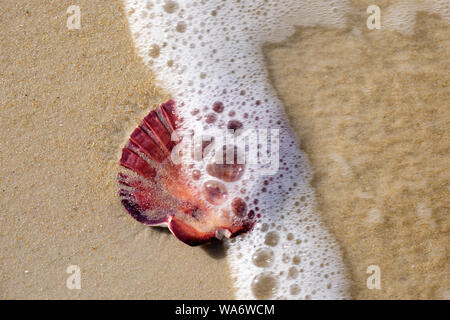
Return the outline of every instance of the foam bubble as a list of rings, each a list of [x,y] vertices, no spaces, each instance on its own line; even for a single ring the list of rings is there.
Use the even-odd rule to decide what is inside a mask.
[[[255,297],[259,299],[269,299],[273,297],[277,293],[278,287],[278,283],[279,281],[276,275],[271,272],[265,271],[255,276],[252,280],[252,292]]]
[[[191,170],[193,185],[206,188],[207,200],[217,206],[232,206],[236,210],[260,217],[253,231],[229,241],[228,259],[235,278],[238,298],[304,298],[308,295],[314,298],[346,298],[347,286],[344,267],[338,248],[314,212],[314,195],[309,183],[311,176],[305,156],[299,149],[283,113],[282,106],[269,82],[260,46],[267,41],[280,40],[293,32],[293,25],[301,23],[305,25],[324,24],[343,26],[346,6],[338,3],[333,6],[327,1],[312,1],[297,2],[287,5],[272,1],[233,2],[215,1],[126,1],[132,34],[141,57],[155,72],[161,84],[171,92],[178,105],[185,132],[193,130],[215,138],[226,128],[236,130],[267,128],[280,130],[280,155],[279,170],[273,175],[261,174],[261,167],[245,164],[245,170],[229,170],[230,176],[225,182],[215,183],[210,180],[221,174],[224,168],[211,166],[211,159],[192,164],[185,170]],[[299,205],[296,196],[303,194],[306,200]],[[327,282],[334,282],[331,289],[327,288]],[[332,275],[325,283],[324,274]],[[326,267],[318,269],[321,264]]]
[[[269,248],[258,248],[254,253],[252,257],[252,261],[255,266],[262,267],[270,267],[273,263],[274,254],[272,250]]]
[[[156,0],[125,0],[129,23],[136,47],[143,60],[156,74],[161,85],[170,91],[179,108],[185,133],[193,130],[216,138],[224,128],[235,129],[275,128],[280,130],[280,161],[278,171],[272,175],[263,175],[259,166],[246,166],[239,174],[239,179],[212,185],[209,181],[214,177],[208,174],[207,165],[211,159],[191,164],[186,170],[191,170],[192,184],[200,188],[208,182],[210,201],[225,208],[231,206],[241,214],[246,213],[260,217],[253,230],[228,242],[228,258],[235,281],[238,299],[264,298],[315,299],[347,298],[349,284],[339,248],[324,226],[315,209],[314,193],[309,183],[312,175],[305,154],[300,151],[284,115],[282,106],[269,82],[261,49],[264,42],[281,40],[292,33],[295,25],[309,26],[324,25],[338,28],[344,27],[349,9],[347,1],[326,1],[314,0],[278,1],[256,0],[252,1]],[[439,13],[448,20],[448,1],[426,1],[419,5],[409,6],[409,0],[382,11],[382,25],[407,32],[414,23],[415,12],[420,9]]]

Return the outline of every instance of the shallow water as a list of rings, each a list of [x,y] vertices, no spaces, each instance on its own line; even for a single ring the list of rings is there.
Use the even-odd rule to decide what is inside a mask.
[[[272,81],[285,105],[288,115],[315,170],[313,182],[319,204],[318,208],[343,249],[352,277],[352,296],[359,299],[390,298],[448,299],[450,284],[445,270],[449,268],[447,231],[449,227],[449,147],[450,109],[449,82],[450,48],[448,23],[435,15],[420,12],[412,35],[405,35],[387,30],[373,32],[357,26],[341,31],[325,28],[299,28],[293,37],[279,44],[265,47],[265,54]],[[381,273],[381,289],[369,290],[366,283],[372,272],[367,272],[369,266],[379,266]]]

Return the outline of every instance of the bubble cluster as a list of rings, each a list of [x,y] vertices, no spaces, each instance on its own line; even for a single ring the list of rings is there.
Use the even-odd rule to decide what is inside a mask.
[[[447,0],[425,0],[419,1],[403,0],[395,3],[382,11],[383,16],[382,25],[383,27],[395,30],[408,35],[413,34],[416,23],[416,18],[417,12],[422,11],[438,14],[449,23],[450,21],[450,2]]]
[[[303,298],[307,295],[317,298],[345,298],[346,287],[345,274],[339,251],[313,212],[314,198],[309,183],[311,176],[305,156],[301,153],[285,119],[281,104],[269,83],[260,46],[267,41],[279,40],[293,32],[295,23],[311,25],[324,22],[324,16],[333,14],[330,25],[343,25],[346,7],[327,1],[309,1],[288,5],[273,1],[160,1],[156,0],[140,1],[126,1],[131,30],[141,57],[155,72],[163,87],[168,89],[177,103],[185,132],[193,131],[214,138],[210,145],[221,145],[217,140],[223,130],[232,130],[237,137],[244,129],[279,129],[280,155],[276,159],[277,171],[265,176],[263,166],[237,163],[235,151],[233,164],[217,163],[209,157],[208,145],[202,144],[204,159],[185,167],[192,179],[192,184],[202,190],[205,201],[218,208],[228,208],[237,217],[257,219],[254,230],[229,242],[228,258],[235,278],[238,298]],[[327,280],[334,282],[333,290],[329,290],[316,269],[310,265],[311,261],[328,265],[322,272],[336,275]],[[298,211],[293,211],[299,193],[307,198],[302,208],[303,219],[309,223],[300,223]],[[258,137],[256,153],[260,156],[269,151],[266,147],[267,142]],[[295,236],[301,237],[301,245],[295,242]],[[336,7],[341,11],[335,15]]]
[[[228,242],[228,257],[237,290],[237,299],[324,299],[347,298],[349,285],[340,251],[334,239],[330,236],[316,212],[314,193],[310,185],[311,173],[306,156],[300,150],[284,114],[282,106],[269,82],[261,49],[262,44],[269,41],[279,41],[291,34],[295,25],[309,26],[320,25],[344,28],[349,7],[346,1],[305,0],[292,1],[257,0],[251,1],[189,0],[126,0],[126,7],[130,28],[138,51],[143,60],[156,74],[161,85],[171,93],[183,121],[182,129],[185,133],[193,131],[214,138],[210,144],[200,144],[205,159],[185,167],[192,179],[192,185],[203,191],[203,196],[211,205],[229,208],[236,216],[258,219],[253,230]],[[269,128],[279,130],[279,160],[274,174],[266,174],[262,165],[239,165],[217,164],[209,157],[208,147],[215,145],[223,130],[233,130],[236,137],[245,129]],[[448,1],[436,1],[434,8],[448,18]],[[257,154],[261,156],[265,141],[258,140]],[[395,20],[395,14],[387,13],[387,24]]]

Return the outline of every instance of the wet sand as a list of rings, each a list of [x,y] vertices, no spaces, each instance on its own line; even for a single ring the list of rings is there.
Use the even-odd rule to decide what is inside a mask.
[[[449,247],[450,116],[449,68],[450,64],[450,29],[437,17],[422,13],[418,17],[415,34],[411,37],[384,30],[369,31],[365,27],[339,31],[322,28],[299,28],[294,36],[279,44],[267,46],[265,51],[273,83],[284,104],[291,122],[315,170],[313,185],[316,189],[320,212],[341,246],[353,280],[352,296],[357,299],[450,299],[450,288],[448,251]],[[378,265],[381,272],[381,290],[368,290],[366,269],[369,265]]]
[[[128,217],[118,200],[116,180],[118,157],[127,136],[149,109],[168,99],[168,94],[154,86],[154,77],[136,56],[121,1],[78,1],[82,14],[81,30],[68,30],[66,26],[70,1],[30,1],[26,3],[7,0],[0,3],[0,152],[0,208],[0,297],[5,299],[78,298],[220,299],[233,297],[232,281],[220,247],[190,248],[165,231],[146,227]],[[422,14],[420,27],[413,38],[383,31],[377,33],[327,30],[322,28],[300,29],[287,41],[266,48],[266,56],[274,85],[285,104],[288,115],[316,171],[314,183],[321,213],[343,250],[353,281],[353,298],[449,298],[448,258],[449,168],[449,30],[439,19]],[[368,290],[366,286],[366,267],[379,264],[382,274],[382,290]],[[66,286],[68,265],[78,265],[81,269],[81,290],[69,290]]]

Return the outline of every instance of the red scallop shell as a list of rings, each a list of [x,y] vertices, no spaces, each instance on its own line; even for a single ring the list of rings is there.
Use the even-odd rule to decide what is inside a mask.
[[[171,161],[170,152],[179,141],[172,141],[172,134],[180,125],[182,121],[177,114],[174,100],[170,100],[148,114],[143,120],[142,124],[133,131],[126,146],[122,150],[120,165],[126,169],[118,173],[119,193],[122,203],[131,216],[143,224],[151,226],[167,226],[172,233],[180,240],[192,246],[202,244],[223,236],[232,237],[249,230],[253,226],[253,221],[235,213],[232,207],[230,210],[219,209],[206,202],[200,191],[191,185],[189,175],[183,171],[181,165],[176,165]]]

